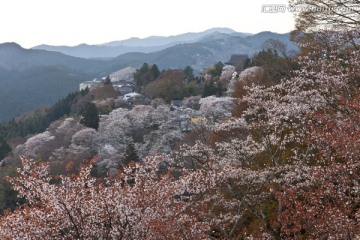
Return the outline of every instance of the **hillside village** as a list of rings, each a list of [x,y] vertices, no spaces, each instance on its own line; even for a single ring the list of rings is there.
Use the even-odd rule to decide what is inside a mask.
[[[135,91],[136,85],[134,78],[134,74],[136,73],[137,69],[131,67],[127,67],[112,73],[105,77],[102,77],[101,80],[96,79],[80,83],[79,88],[80,91],[87,89],[93,91],[107,82],[111,84],[115,91],[117,91],[120,95],[116,101],[121,102],[121,99],[130,105],[135,104],[137,105],[142,104],[146,105],[150,104],[151,100],[149,97]],[[192,129],[191,124],[196,123],[202,119],[202,113],[199,108],[201,98],[194,96],[190,101],[186,100],[184,104],[182,99],[171,99],[170,104],[170,109],[176,112],[178,117],[179,127],[182,132],[190,131]],[[236,54],[231,56],[230,60],[224,64],[218,77],[225,86],[224,87],[226,88],[239,78],[240,74],[244,69],[250,60],[248,56],[244,54]],[[200,88],[205,84],[209,83],[212,80],[213,76],[205,71],[202,78],[202,82],[200,81]],[[100,101],[93,101],[100,109],[104,103],[104,100]],[[184,83],[190,80],[188,79],[183,79]],[[111,99],[105,100],[105,102]],[[223,94],[228,95],[224,92]]]

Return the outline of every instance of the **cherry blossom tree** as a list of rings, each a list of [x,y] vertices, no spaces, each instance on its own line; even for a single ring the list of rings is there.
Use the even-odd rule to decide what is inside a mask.
[[[360,23],[359,4],[360,2],[357,0],[346,0],[342,1],[334,0],[320,0],[316,1],[312,0],[290,0],[290,10],[295,13],[296,26],[299,30],[308,31],[313,31],[327,29],[349,29],[358,28]]]
[[[186,173],[178,180],[174,179],[170,170],[165,174],[159,174],[157,170],[158,157],[149,158],[143,163],[137,163],[124,168],[124,172],[113,178],[109,178],[102,181],[91,176],[90,171],[93,163],[83,165],[78,175],[60,176],[58,184],[50,184],[49,165],[46,163],[36,164],[32,159],[22,157],[23,168],[18,170],[18,177],[9,179],[21,196],[27,198],[28,204],[20,207],[13,212],[8,211],[0,220],[0,239],[42,239],[47,238],[68,239],[202,239],[206,237],[209,228],[207,222],[203,221],[191,211],[191,204],[179,197],[173,197],[183,194],[184,188],[190,193],[196,194],[204,191],[203,187],[205,178],[198,178],[198,174]],[[197,179],[194,183],[189,181]]]
[[[314,167],[310,169],[311,178],[307,179],[308,183],[286,189],[283,193],[277,195],[283,206],[283,210],[279,216],[279,221],[281,225],[283,236],[290,238],[301,236],[305,234],[310,237],[315,239],[319,238],[336,239],[354,239],[360,232],[359,230],[360,210],[359,206],[360,198],[359,190],[360,186],[360,164],[359,160],[360,152],[360,134],[359,130],[360,122],[360,100],[358,91],[354,98],[348,99],[344,99],[336,106],[341,111],[322,113],[318,113],[314,116],[317,121],[313,126],[312,131],[314,142],[318,147],[319,153],[317,156],[322,164]]]
[[[100,158],[99,164],[109,166],[118,166],[126,150],[128,144],[133,143],[140,159],[144,159],[147,155],[155,155],[159,153],[169,153],[175,144],[182,139],[182,134],[178,125],[178,118],[177,113],[170,111],[169,105],[161,104],[155,107],[148,105],[138,105],[129,110],[120,108],[113,111],[101,120],[97,138],[96,141]]]
[[[233,105],[233,99],[230,97],[220,97],[210,96],[205,98],[200,99],[199,104],[200,102],[200,110],[203,114],[205,117],[214,119],[214,121],[220,120],[218,119],[231,116],[231,112]]]
[[[244,88],[246,91],[237,106],[244,106],[238,117],[228,119],[217,124],[212,128],[213,134],[217,136],[210,145],[199,142],[192,147],[185,148],[186,155],[182,157],[182,161],[192,162],[196,169],[206,167],[213,161],[223,168],[215,168],[213,163],[212,168],[222,172],[229,178],[217,186],[218,192],[212,196],[213,209],[226,209],[226,220],[221,222],[223,214],[212,210],[212,220],[217,222],[218,231],[228,238],[235,237],[236,233],[250,231],[255,238],[263,237],[262,232],[274,238],[299,236],[299,232],[317,238],[326,233],[329,238],[351,238],[357,235],[359,212],[358,178],[359,160],[358,145],[359,141],[358,102],[359,80],[359,52],[346,43],[346,38],[336,32],[333,37],[338,40],[336,44],[344,46],[340,51],[338,47],[326,53],[309,57],[305,56],[299,58],[301,69],[294,72],[294,77],[283,79],[279,84],[268,87],[253,84]],[[258,232],[242,222],[247,217],[258,224]],[[338,222],[336,230],[330,230],[332,221]],[[334,210],[333,215],[323,209]],[[302,207],[296,215],[297,206]],[[312,216],[308,211],[316,212]],[[293,189],[289,193],[286,189]],[[345,204],[338,204],[340,200]],[[298,228],[291,229],[292,225]]]

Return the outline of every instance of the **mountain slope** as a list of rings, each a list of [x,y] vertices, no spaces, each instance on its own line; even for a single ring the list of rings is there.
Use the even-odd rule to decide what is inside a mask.
[[[101,72],[106,63],[102,61],[89,60],[71,57],[60,53],[41,50],[34,50],[24,49],[20,46],[14,43],[8,43],[4,44],[0,44],[0,120],[6,120],[26,111],[30,111],[40,105],[46,105],[51,104],[73,91],[78,90],[79,83],[90,79],[94,76],[102,76]]]
[[[103,61],[97,60],[91,60],[73,57],[57,52],[41,50],[27,49],[22,48],[21,46],[15,43],[5,43],[0,45],[0,67],[4,69],[9,70],[21,71],[33,66],[43,65],[46,66],[60,65],[68,68],[72,70],[77,71],[85,72],[91,74],[96,73],[101,68]]]
[[[107,46],[91,45],[83,44],[76,46],[72,47],[68,46],[60,46],[40,45],[31,49],[45,50],[50,51],[54,51],[62,53],[71,56],[90,59],[92,58],[96,59],[97,58],[107,59],[105,58],[112,58],[125,53],[132,52],[139,52],[146,53],[158,51],[177,44],[176,42],[171,44],[164,45],[158,46],[125,46],[121,45],[117,46]]]

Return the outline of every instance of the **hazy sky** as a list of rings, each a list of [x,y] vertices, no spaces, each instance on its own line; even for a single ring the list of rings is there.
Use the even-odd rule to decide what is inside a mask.
[[[256,33],[263,31],[270,31],[282,33],[291,31],[294,27],[293,15],[287,11],[283,13],[262,13],[263,4],[287,4],[287,0],[0,0],[0,43],[7,42],[16,42],[26,48],[41,44],[60,45],[77,45],[81,43],[97,44],[134,37],[142,38],[154,35],[163,36],[175,35],[187,32],[199,32],[214,27],[228,27],[240,32]]]

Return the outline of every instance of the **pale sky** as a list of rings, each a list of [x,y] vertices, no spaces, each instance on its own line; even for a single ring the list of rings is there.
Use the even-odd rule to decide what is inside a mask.
[[[215,27],[227,27],[239,32],[257,33],[263,31],[269,31],[281,33],[289,32],[294,29],[294,22],[292,14],[287,11],[280,13],[262,13],[262,5],[267,4],[287,4],[287,0],[0,0],[0,43],[7,42],[15,42],[26,48],[32,47],[40,44],[59,45],[67,45],[71,46],[83,43],[92,44],[98,44],[135,37],[142,38],[155,35],[160,36],[166,36],[175,35],[187,32],[200,32]]]

